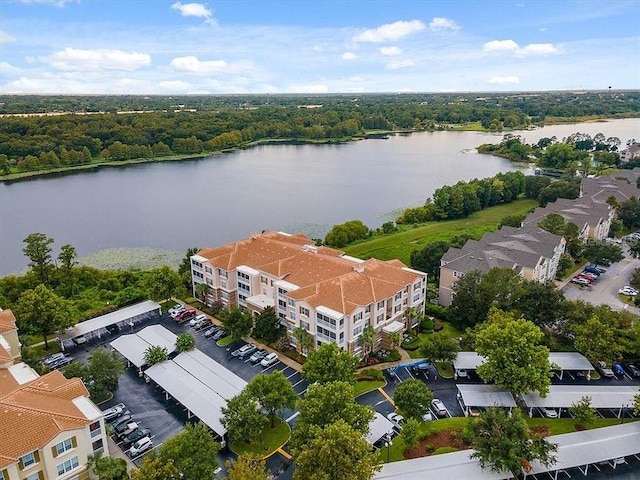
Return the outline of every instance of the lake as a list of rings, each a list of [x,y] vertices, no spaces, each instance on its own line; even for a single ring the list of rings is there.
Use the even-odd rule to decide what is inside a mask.
[[[246,237],[256,230],[302,231],[313,237],[322,237],[333,225],[358,218],[373,229],[396,217],[401,209],[421,204],[440,186],[517,169],[507,159],[478,154],[474,149],[482,143],[499,143],[503,134],[472,132],[421,132],[384,139],[371,139],[335,145],[269,145],[196,160],[140,164],[30,180],[0,185],[0,276],[25,269],[27,261],[22,252],[24,238],[32,232],[41,232],[55,239],[54,256],[63,243],[73,244],[81,255],[116,247],[152,247],[183,251],[192,246],[214,246]],[[619,137],[624,145],[629,138],[640,138],[640,119],[626,119],[600,123],[559,125],[519,132],[528,143],[556,135],[559,139],[577,131]]]

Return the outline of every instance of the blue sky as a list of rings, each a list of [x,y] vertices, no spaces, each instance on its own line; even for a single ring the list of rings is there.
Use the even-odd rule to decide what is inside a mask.
[[[271,1],[226,0],[203,3],[156,0],[0,0],[0,93],[128,94],[414,92],[568,90],[583,89],[640,89],[640,1],[495,0],[491,1],[313,1],[309,0]]]

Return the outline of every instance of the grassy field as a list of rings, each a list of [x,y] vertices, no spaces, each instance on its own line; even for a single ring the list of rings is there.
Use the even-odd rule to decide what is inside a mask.
[[[360,395],[383,386],[385,385],[385,381],[375,380],[371,380],[367,381],[357,381],[354,385],[354,393],[356,397]]]
[[[265,429],[261,439],[253,439],[251,443],[239,442],[230,444],[230,450],[239,455],[251,454],[260,457],[268,457],[279,448],[285,444],[289,438],[291,431],[289,425],[279,418],[276,418],[275,428],[271,429],[269,424]]]
[[[432,242],[437,241],[449,241],[452,237],[463,234],[479,237],[485,232],[496,230],[501,220],[506,216],[526,214],[538,205],[537,200],[523,199],[509,204],[492,207],[475,213],[468,218],[448,221],[432,222],[393,234],[375,238],[347,246],[343,249],[347,254],[365,259],[374,257],[382,260],[399,259],[408,265],[410,261],[410,255],[412,251]]]

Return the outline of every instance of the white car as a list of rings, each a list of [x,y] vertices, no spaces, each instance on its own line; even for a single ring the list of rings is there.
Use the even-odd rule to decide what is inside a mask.
[[[431,406],[435,412],[437,416],[441,417],[449,415],[448,414],[448,412],[443,402],[436,398],[432,400]]]
[[[546,418],[558,418],[559,414],[557,410],[552,408],[541,408],[542,412]]]
[[[174,317],[185,310],[186,307],[182,304],[179,304],[168,310],[168,312],[170,315],[170,316]]]
[[[135,442],[131,447],[129,451],[131,457],[135,457],[145,452],[153,447],[153,443],[149,437],[147,436]]]
[[[124,403],[120,403],[103,411],[103,416],[105,421],[109,421],[119,417],[124,414],[126,408]]]
[[[428,422],[433,420],[434,418],[430,410],[422,416],[422,420],[425,422]]]
[[[387,414],[387,418],[396,428],[401,429],[405,421],[404,417],[394,412]]]
[[[638,295],[638,291],[634,288],[630,286],[625,286],[618,291],[618,293],[623,295],[634,296]]]
[[[200,314],[195,317],[189,321],[189,326],[192,327],[198,326],[206,320],[207,320],[207,316],[204,314]]]
[[[466,378],[468,377],[468,373],[467,370],[463,369],[456,369],[455,372],[456,377],[459,378]]]
[[[275,353],[271,353],[265,357],[264,358],[259,364],[263,367],[268,367],[276,363],[279,359],[278,360],[278,355],[274,352]]]

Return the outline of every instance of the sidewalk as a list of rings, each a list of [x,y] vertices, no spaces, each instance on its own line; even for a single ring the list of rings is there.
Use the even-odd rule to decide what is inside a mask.
[[[125,460],[127,464],[127,471],[130,472],[135,469],[137,469],[136,465],[132,462],[130,458],[119,448],[109,435],[107,438],[107,443],[108,451],[110,456],[116,458],[121,458]]]

